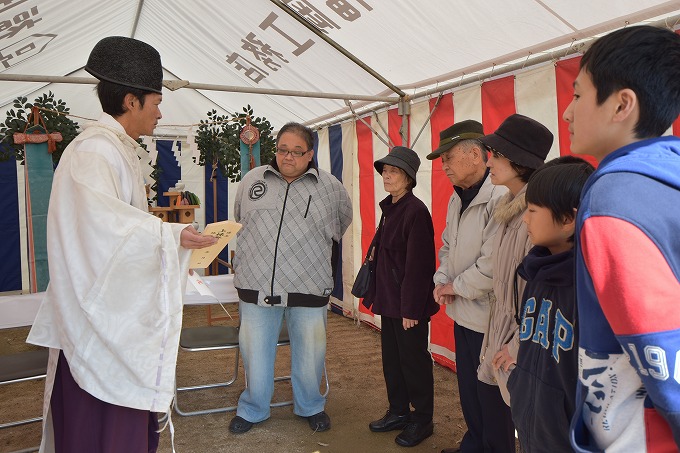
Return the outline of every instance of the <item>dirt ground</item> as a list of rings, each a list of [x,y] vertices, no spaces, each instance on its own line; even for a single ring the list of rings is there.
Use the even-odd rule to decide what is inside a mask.
[[[227,452],[339,453],[390,452],[404,450],[412,452],[438,452],[442,449],[458,445],[466,428],[460,409],[455,374],[447,368],[435,365],[435,398],[434,435],[416,447],[409,449],[397,446],[393,438],[400,432],[372,433],[367,426],[370,421],[381,417],[388,408],[380,358],[380,335],[375,329],[337,314],[329,313],[327,361],[330,390],[326,410],[333,422],[330,431],[315,433],[311,431],[306,420],[292,414],[292,406],[272,409],[271,418],[241,436],[228,433],[228,425],[235,412],[185,417],[173,413],[172,420],[175,430],[175,450],[179,453]],[[179,385],[224,380],[225,365],[233,365],[233,351],[201,352],[188,353],[180,351],[178,362],[178,381]],[[31,417],[40,412],[43,392],[43,380],[0,387],[0,423],[14,419]],[[236,382],[228,388],[180,394],[184,409],[192,410],[207,405],[234,406],[244,385],[242,364]],[[0,452],[31,451],[40,442],[40,423],[0,430]],[[0,330],[0,355],[31,348],[24,343],[28,328]],[[185,308],[184,327],[206,325],[206,307],[194,306]],[[289,347],[280,347],[277,359],[277,375],[289,374]],[[280,401],[291,399],[291,388],[288,382],[276,383],[274,399]],[[161,433],[160,452],[172,452],[170,433],[168,428]]]

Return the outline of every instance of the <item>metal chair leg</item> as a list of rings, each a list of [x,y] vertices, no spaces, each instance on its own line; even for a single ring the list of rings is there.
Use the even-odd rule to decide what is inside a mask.
[[[175,384],[175,400],[174,409],[179,415],[186,416],[200,415],[233,411],[237,409],[237,406],[230,406],[190,411],[182,408],[179,399],[179,393],[182,392],[202,390],[216,388],[227,387],[231,385],[237,380],[239,363],[238,328],[234,327],[220,326],[206,326],[208,327],[187,328],[183,329],[180,341],[180,348],[185,351],[189,352],[208,351],[231,349],[235,350],[234,366],[231,378],[225,382],[202,384],[179,387]]]
[[[6,385],[46,378],[49,349],[44,348],[39,350],[25,352],[3,356],[0,356],[0,385]],[[27,424],[42,421],[42,416],[20,420],[0,424],[0,429],[8,428]]]

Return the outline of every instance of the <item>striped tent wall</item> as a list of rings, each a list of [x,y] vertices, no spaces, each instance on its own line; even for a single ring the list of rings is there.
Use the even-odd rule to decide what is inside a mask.
[[[450,182],[442,170],[440,159],[429,161],[425,156],[438,146],[440,131],[461,120],[472,119],[482,122],[486,133],[493,132],[505,118],[514,113],[520,113],[542,122],[556,136],[547,160],[569,153],[569,141],[567,125],[562,118],[562,113],[571,100],[573,92],[572,83],[578,71],[579,56],[531,68],[512,75],[498,78],[415,103],[411,107],[409,122],[410,137],[417,140],[409,145],[422,159],[414,194],[426,204],[432,213],[435,235],[435,245],[438,251],[442,244],[441,235],[445,227],[448,201],[453,191]],[[402,125],[396,109],[372,115],[356,122],[357,148],[353,158],[353,167],[357,169],[353,196],[355,213],[353,229],[355,249],[352,260],[354,275],[360,265],[373,236],[380,215],[377,203],[387,195],[383,188],[381,179],[373,167],[373,161],[387,154],[388,148],[384,141],[394,145],[400,144],[400,139],[393,134]],[[453,321],[442,310],[432,318],[430,333],[430,348],[436,361],[455,370],[455,346],[453,338]],[[358,314],[358,318],[380,328],[380,319],[360,304],[358,298],[354,303],[354,312]],[[348,148],[343,151],[347,158],[354,151]]]
[[[314,145],[314,158],[318,167],[330,173],[341,182],[345,180],[343,148],[343,130],[341,125],[335,125],[315,133]],[[344,298],[345,290],[344,277],[346,272],[342,265],[344,257],[344,250],[347,242],[343,238],[340,242],[335,264],[336,268],[335,283],[334,288],[331,294],[332,302],[331,306],[337,313],[344,313]],[[346,245],[351,248],[351,244]],[[349,176],[351,180],[351,173]]]

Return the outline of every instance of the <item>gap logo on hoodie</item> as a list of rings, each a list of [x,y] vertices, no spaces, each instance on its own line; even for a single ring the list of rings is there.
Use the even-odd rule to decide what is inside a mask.
[[[567,351],[571,350],[574,346],[574,324],[567,319],[559,308],[555,312],[554,317],[551,318],[551,313],[553,306],[553,301],[543,298],[539,307],[537,307],[537,302],[535,297],[531,297],[525,302],[522,317],[522,321],[519,336],[520,341],[531,341],[540,345],[546,350],[552,347],[552,357],[558,364],[560,361],[560,350]]]

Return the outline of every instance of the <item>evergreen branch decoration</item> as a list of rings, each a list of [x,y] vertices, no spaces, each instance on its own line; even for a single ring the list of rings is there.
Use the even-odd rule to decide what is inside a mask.
[[[78,134],[78,123],[65,116],[71,111],[62,99],[55,100],[54,92],[50,91],[46,94],[44,93],[32,102],[28,102],[27,97],[18,97],[13,102],[13,108],[8,111],[4,123],[0,123],[0,161],[15,159],[24,162],[24,144],[15,144],[13,138],[14,132],[24,132],[33,104],[44,109],[40,113],[49,132],[60,132],[64,140],[56,143],[56,150],[51,154],[55,168],[63,152],[68,145]]]
[[[272,135],[273,128],[268,120],[264,117],[255,117],[252,106],[248,105],[243,109],[243,114],[235,114],[230,117],[223,115],[218,115],[216,110],[207,111],[207,120],[201,120],[195,138],[200,154],[197,164],[203,166],[209,165],[233,182],[240,181],[240,131],[247,123],[247,118],[250,117],[250,123],[260,131],[260,150],[261,162],[266,165],[275,155],[275,139]]]

